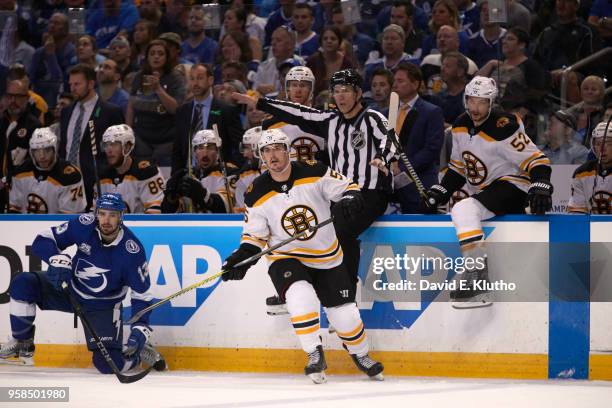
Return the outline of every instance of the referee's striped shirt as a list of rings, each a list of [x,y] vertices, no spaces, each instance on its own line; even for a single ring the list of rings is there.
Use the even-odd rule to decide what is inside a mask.
[[[387,120],[382,114],[367,107],[354,117],[346,120],[338,110],[322,111],[295,103],[267,98],[260,98],[256,109],[272,114],[278,119],[290,124],[298,125],[303,131],[320,136],[326,139],[328,152],[332,169],[350,178],[363,189],[385,189],[390,187],[390,175],[386,175],[368,163],[376,157],[383,157],[388,164],[395,153],[395,148],[392,143],[387,137]],[[355,140],[355,148],[351,142]]]

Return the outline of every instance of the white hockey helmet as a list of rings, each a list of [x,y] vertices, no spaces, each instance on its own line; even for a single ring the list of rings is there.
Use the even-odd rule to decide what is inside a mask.
[[[43,128],[39,128],[34,130],[29,142],[29,153],[34,164],[37,169],[42,170],[47,170],[40,167],[37,162],[34,156],[34,150],[43,149],[51,147],[54,149],[54,158],[52,163],[50,167],[53,167],[57,161],[57,154],[58,140],[57,136],[50,127],[45,127]]]
[[[473,96],[474,97],[486,98],[490,100],[491,106],[496,98],[498,93],[497,89],[497,85],[494,79],[486,77],[480,76],[476,76],[466,85],[464,93],[464,105],[467,109],[467,97]]]
[[[285,92],[288,92],[289,81],[303,81],[310,82],[311,86],[311,89],[309,98],[312,99],[314,94],[315,78],[313,73],[310,68],[303,66],[295,66],[288,71],[285,77]]]
[[[240,152],[242,153],[245,148],[250,148],[257,156],[257,146],[262,134],[262,126],[257,126],[246,130],[242,138],[242,142],[240,144]]]
[[[123,156],[126,157],[131,153],[135,145],[135,136],[133,131],[131,127],[126,124],[121,124],[117,125],[114,125],[107,128],[102,137],[102,148],[104,149],[106,145],[118,142],[121,142]],[[126,153],[125,148],[128,142],[132,144]]]
[[[262,131],[261,136],[258,142],[258,151],[260,156],[262,156],[262,149],[268,145],[277,144],[283,144],[289,154],[290,148],[290,142],[289,138],[282,130],[278,129],[270,129]]]
[[[608,123],[607,121],[602,121],[594,128],[592,132],[592,136],[591,140],[594,140],[598,138],[610,138],[612,141],[612,123]]]
[[[198,131],[193,137],[192,140],[192,148],[195,150],[198,146],[212,144],[216,145],[218,149],[222,146],[222,142],[221,138],[217,136],[214,130],[206,129]]]

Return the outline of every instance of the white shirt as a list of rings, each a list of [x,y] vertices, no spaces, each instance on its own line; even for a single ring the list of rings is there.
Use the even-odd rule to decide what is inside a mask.
[[[80,112],[79,101],[75,105],[70,118],[67,130],[66,141],[66,158],[69,156],[75,127]],[[83,103],[84,113],[81,125],[81,133],[80,138],[82,139],[84,133],[88,126],[88,122],[93,112],[94,108],[97,103],[98,99],[98,95],[94,93],[94,97],[87,101]],[[79,163],[76,164],[79,166]]]

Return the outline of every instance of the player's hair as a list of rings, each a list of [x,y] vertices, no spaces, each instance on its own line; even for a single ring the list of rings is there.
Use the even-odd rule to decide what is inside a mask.
[[[83,64],[78,64],[69,69],[69,76],[80,74],[84,76],[87,81],[96,81],[96,73],[93,67]]]

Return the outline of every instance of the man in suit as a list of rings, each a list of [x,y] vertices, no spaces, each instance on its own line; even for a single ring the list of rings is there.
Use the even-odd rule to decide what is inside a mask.
[[[437,106],[430,103],[419,97],[418,90],[422,82],[422,75],[420,70],[416,65],[409,63],[400,63],[395,70],[393,88],[399,95],[400,103],[397,126],[399,139],[403,149],[426,189],[437,183],[439,161],[444,135],[444,119],[442,110]],[[403,213],[416,213],[423,212],[419,195],[414,183],[403,185],[400,180],[406,177],[397,177],[406,170],[402,162],[394,162],[391,169],[395,176],[395,188]]]
[[[14,168],[24,163],[28,158],[29,141],[34,130],[41,126],[39,121],[31,112],[28,106],[29,102],[28,83],[22,79],[16,79],[7,81],[5,97],[6,103],[6,109],[0,119],[0,213],[4,213],[8,202],[8,193],[12,175]]]
[[[173,148],[172,163],[172,175],[178,170],[188,168],[190,140],[199,130],[212,129],[214,124],[217,125],[222,142],[221,151],[224,162],[233,162],[239,165],[243,159],[239,151],[239,145],[241,141],[243,132],[239,112],[237,108],[213,97],[212,90],[214,79],[214,74],[210,65],[199,63],[191,67],[189,85],[194,96],[193,100],[184,104],[178,108],[176,113],[177,135]]]
[[[115,105],[102,101],[95,92],[96,80],[96,73],[93,68],[79,64],[69,70],[69,80],[70,90],[74,97],[75,101],[72,105],[62,110],[60,122],[60,142],[59,153],[62,158],[80,168],[83,176],[88,210],[93,204],[93,189],[96,182],[96,175],[93,160],[91,131],[93,130],[97,153],[96,162],[99,170],[105,162],[104,152],[100,145],[103,133],[110,126],[124,123],[124,118],[121,108]]]

